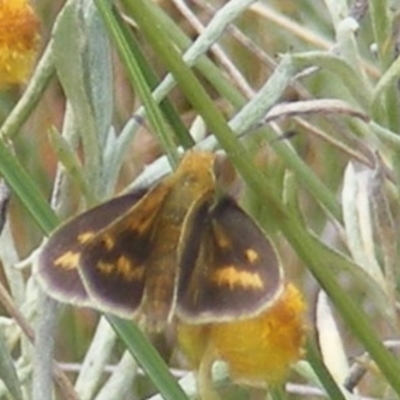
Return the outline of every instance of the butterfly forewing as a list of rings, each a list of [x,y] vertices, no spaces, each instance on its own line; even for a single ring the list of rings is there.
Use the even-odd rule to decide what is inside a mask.
[[[280,266],[274,249],[259,227],[239,207],[233,199],[226,197],[219,200],[216,205],[210,204],[211,199],[198,202],[193,208],[187,219],[179,247],[179,261],[180,274],[177,297],[177,316],[188,322],[200,323],[247,318],[260,312],[273,303],[282,290],[282,279]]]
[[[140,200],[135,207],[101,231],[97,235],[87,242],[82,252],[80,263],[80,274],[90,297],[93,301],[96,308],[127,318],[133,318],[141,305],[148,269],[148,261],[154,248],[153,241],[156,236],[157,220],[163,209],[163,203],[170,189],[167,185],[160,184]]]
[[[129,210],[139,199],[143,197],[147,190],[141,189],[123,196],[118,197],[106,203],[96,207],[71,220],[61,227],[52,235],[43,248],[41,252],[36,266],[38,278],[46,290],[54,297],[61,301],[71,303],[89,306],[93,304],[82,281],[79,271],[79,267],[81,260],[82,252],[85,248],[89,239],[95,235],[98,231],[103,229]]]

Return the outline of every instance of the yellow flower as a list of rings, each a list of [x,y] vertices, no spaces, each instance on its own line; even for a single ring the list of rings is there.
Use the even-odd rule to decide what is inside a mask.
[[[284,379],[291,364],[297,361],[302,355],[306,329],[305,318],[305,305],[302,295],[294,285],[287,284],[284,292],[273,306],[255,317],[244,320],[203,325],[188,325],[180,323],[178,327],[178,339],[182,349],[194,369],[203,369],[202,363],[207,363],[206,368],[211,368],[212,362],[218,359],[225,361],[228,365],[231,378],[236,382],[259,386],[279,383]]]
[[[0,0],[0,89],[9,85],[24,82],[27,78],[30,72],[35,59],[39,42],[39,21],[32,8],[26,0]]]

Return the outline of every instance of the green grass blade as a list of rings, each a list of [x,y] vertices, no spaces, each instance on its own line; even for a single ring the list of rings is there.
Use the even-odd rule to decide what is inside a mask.
[[[96,4],[101,11],[102,15],[119,50],[127,70],[129,77],[145,108],[151,125],[160,142],[168,156],[170,162],[175,166],[178,162],[179,158],[170,128],[167,124],[161,111],[158,105],[153,98],[150,87],[144,75],[139,62],[141,59],[140,54],[137,60],[136,54],[132,53],[135,49],[130,47],[123,30],[113,16],[108,4],[102,1],[96,0]]]
[[[130,321],[122,320],[113,316],[107,316],[109,321],[127,346],[128,349],[146,372],[163,395],[166,400],[187,400],[187,397],[176,381],[173,378],[166,365],[154,347],[150,345],[147,339],[137,326]]]
[[[46,200],[36,185],[17,159],[0,140],[0,172],[14,193],[16,194],[35,221],[45,234],[49,234],[57,225],[58,220],[54,213],[49,206]]]

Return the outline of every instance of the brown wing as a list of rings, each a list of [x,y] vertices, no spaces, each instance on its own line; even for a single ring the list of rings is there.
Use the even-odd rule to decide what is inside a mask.
[[[97,232],[103,229],[119,217],[127,212],[140,199],[145,195],[147,189],[141,189],[129,194],[118,197],[96,207],[74,218],[55,231],[44,246],[39,256],[36,266],[36,273],[40,282],[48,293],[60,301],[82,305],[92,305],[81,279],[78,268],[80,263],[82,252],[86,245],[88,239]]]
[[[164,202],[170,190],[169,186],[161,183],[152,190],[122,216],[114,221],[87,241],[81,253],[79,271],[85,288],[94,306],[100,310],[118,315],[124,318],[133,318],[141,305],[145,285],[147,261],[150,257],[154,247],[153,242],[156,235],[158,215],[162,212]]]
[[[185,227],[179,246],[180,261],[179,263],[180,273],[177,298],[177,315],[186,322],[203,323],[217,321],[226,321],[249,317],[258,313],[273,303],[282,290],[283,282],[281,269],[274,248],[257,225],[231,198],[225,197],[214,206],[210,205],[210,201],[201,201],[192,209],[185,223]]]

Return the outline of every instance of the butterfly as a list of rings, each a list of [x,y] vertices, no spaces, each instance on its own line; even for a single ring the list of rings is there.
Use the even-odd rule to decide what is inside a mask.
[[[73,218],[54,232],[41,250],[36,267],[38,279],[49,295],[60,301],[93,308],[125,318],[136,319],[148,330],[161,331],[175,317],[189,324],[203,324],[241,320],[257,315],[272,305],[284,290],[282,270],[272,244],[257,224],[237,203],[235,199],[219,192],[216,177],[216,157],[212,152],[188,151],[175,171],[150,189],[140,189],[110,200]]]

